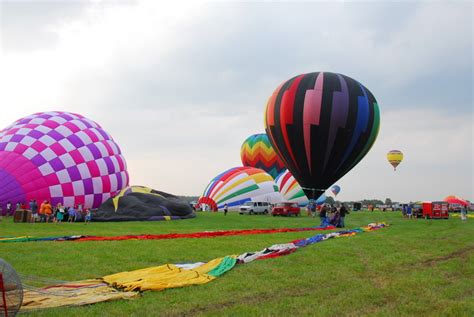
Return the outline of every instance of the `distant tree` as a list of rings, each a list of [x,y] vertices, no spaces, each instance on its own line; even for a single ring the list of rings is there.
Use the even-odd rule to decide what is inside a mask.
[[[376,199],[365,199],[360,202],[364,205],[371,205],[375,206],[378,205],[382,205],[383,203],[383,201]]]
[[[193,201],[198,201],[199,197],[200,196],[178,196],[180,199],[184,200],[189,203]]]
[[[386,198],[385,201],[385,205],[392,205],[392,200],[390,198]]]

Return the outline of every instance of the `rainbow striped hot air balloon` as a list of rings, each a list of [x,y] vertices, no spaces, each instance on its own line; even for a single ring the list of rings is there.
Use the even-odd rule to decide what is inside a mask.
[[[387,153],[387,159],[389,162],[394,168],[395,171],[396,169],[396,167],[402,162],[403,158],[404,157],[402,152],[398,150],[392,150]]]
[[[199,200],[198,205],[208,205],[214,212],[219,209],[223,209],[225,204],[229,207],[239,206],[248,201],[256,201],[273,203],[280,202],[282,198],[277,186],[271,176],[263,170],[252,167],[245,167],[234,167],[220,174],[210,181]]]
[[[283,162],[279,159],[266,134],[254,134],[247,138],[243,143],[241,147],[241,158],[243,166],[248,166],[262,169],[275,178],[285,169]]]
[[[298,205],[303,206],[308,204],[308,199],[300,186],[291,173],[287,170],[278,175],[275,181],[279,188],[280,192],[285,200],[286,201],[291,202],[298,203]]]

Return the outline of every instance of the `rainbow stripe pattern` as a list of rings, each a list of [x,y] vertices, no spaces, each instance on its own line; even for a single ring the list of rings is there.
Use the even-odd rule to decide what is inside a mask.
[[[263,169],[275,179],[285,168],[282,161],[279,158],[272,146],[266,134],[254,134],[247,138],[243,143],[241,147],[241,158],[243,166],[248,166]]]
[[[275,183],[273,178],[263,170],[256,167],[234,167],[218,175],[213,179],[209,183],[198,201],[198,205],[206,204],[211,207],[211,210],[216,211],[224,208],[225,203],[229,207],[238,206],[248,201],[262,201],[271,203],[281,201],[281,196]]]

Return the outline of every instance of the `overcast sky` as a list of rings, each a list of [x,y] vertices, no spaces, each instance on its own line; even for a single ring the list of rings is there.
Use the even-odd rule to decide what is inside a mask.
[[[447,3],[417,2],[318,2],[310,3],[232,2],[106,1],[0,1],[0,108],[0,129],[20,118],[35,112],[57,110],[76,112],[93,119],[112,135],[121,148],[127,161],[132,184],[145,185],[175,194],[200,195],[212,178],[228,168],[241,165],[240,146],[249,135],[263,132],[263,110],[268,97],[279,84],[297,74],[315,71],[331,71],[345,74],[363,83],[376,97],[381,110],[381,130],[372,150],[356,167],[338,182],[342,189],[337,198],[344,200],[388,197],[395,201],[438,200],[452,193],[474,201],[473,168],[473,6],[471,2],[451,1]],[[395,173],[384,155],[393,148],[403,151],[406,157]]]

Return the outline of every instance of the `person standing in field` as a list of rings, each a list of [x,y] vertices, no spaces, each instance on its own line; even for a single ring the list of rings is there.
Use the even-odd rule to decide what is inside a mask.
[[[91,219],[91,212],[89,208],[86,208],[85,211],[85,224],[90,223]]]
[[[40,213],[45,220],[45,222],[49,222],[50,219],[52,214],[52,207],[48,200],[46,200],[41,204],[40,209]]]
[[[228,207],[227,202],[224,206],[224,216],[226,216],[228,212]]]
[[[467,205],[463,206],[461,208],[461,219],[462,221],[466,221],[467,219],[467,209],[468,209]]]
[[[37,203],[35,199],[34,199],[30,201],[29,206],[30,204],[30,209],[32,213],[32,222],[35,223],[38,216],[38,207]]]
[[[327,226],[327,217],[328,207],[327,209],[326,205],[322,205],[324,206],[321,208],[319,216],[321,221],[320,225],[321,227],[326,226]]]
[[[64,212],[65,214],[64,207],[60,204],[62,203],[58,203],[56,210],[56,223],[59,224],[61,223],[64,218]]]
[[[316,216],[316,210],[317,206],[316,202],[312,199],[310,202],[309,207],[310,214],[311,214],[313,218]]]
[[[345,226],[345,218],[346,214],[349,214],[349,212],[345,205],[346,204],[342,204],[339,211],[340,219],[340,223],[339,221],[340,227],[344,228]]]
[[[71,223],[76,221],[76,211],[74,207],[70,207],[68,211],[68,222],[70,222]]]
[[[412,207],[413,206],[409,205],[407,207],[406,214],[407,212],[408,219],[412,219]]]

